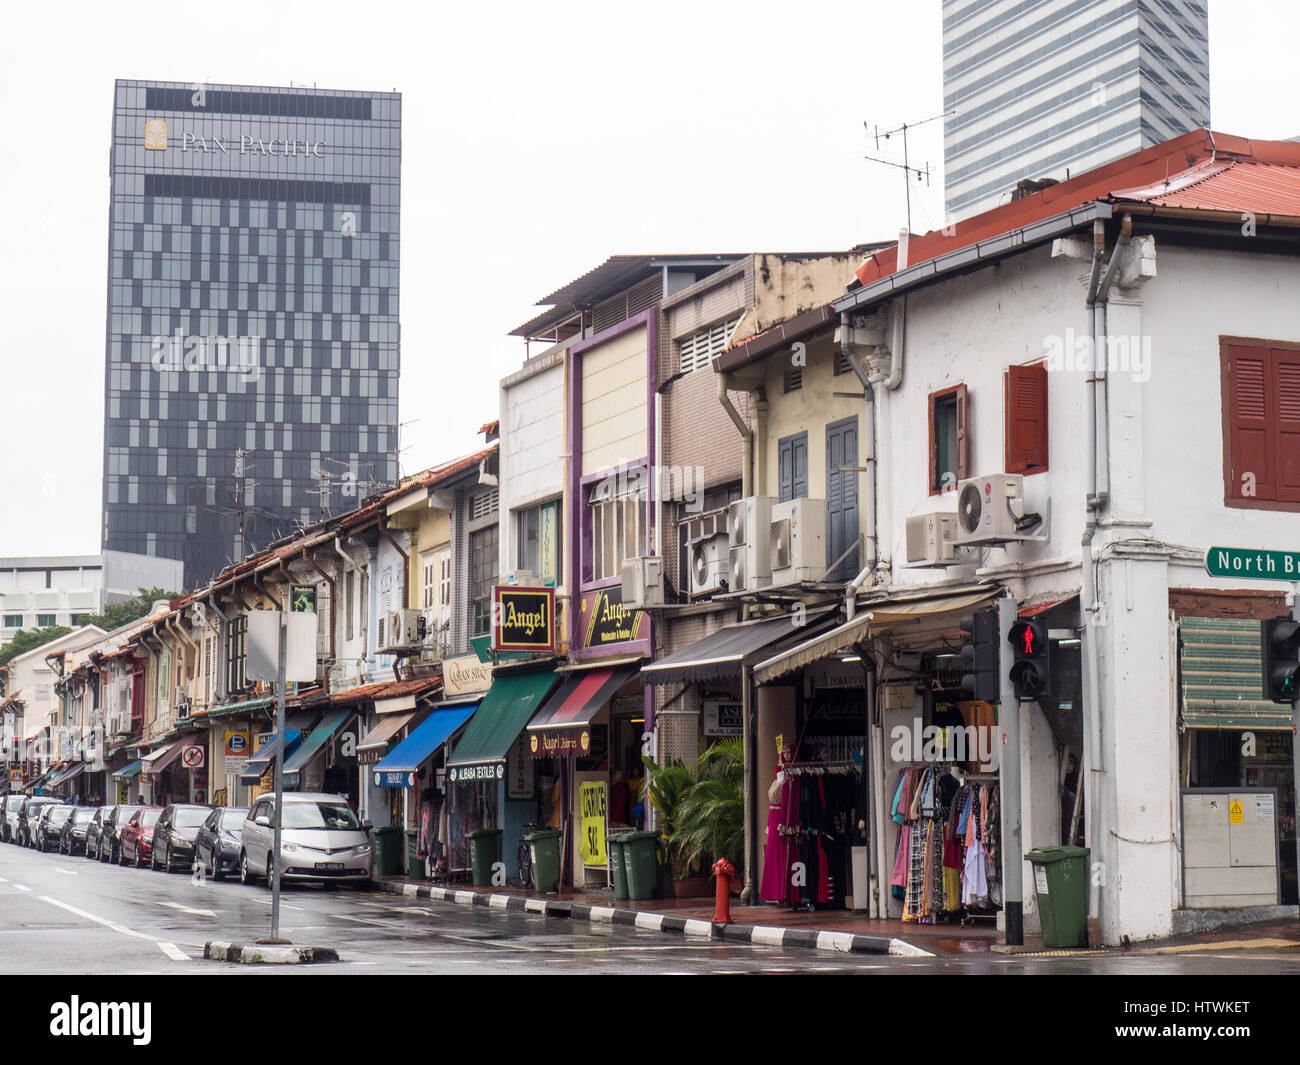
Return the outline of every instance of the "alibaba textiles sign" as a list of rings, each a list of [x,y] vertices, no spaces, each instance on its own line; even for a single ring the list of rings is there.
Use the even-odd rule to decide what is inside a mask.
[[[492,636],[492,649],[499,651],[553,652],[555,644],[554,608],[555,598],[554,588],[525,588],[498,586],[494,588],[494,606]]]
[[[578,650],[581,657],[594,657],[588,653],[599,650],[624,654],[651,654],[650,635],[650,614],[646,611],[623,606],[621,585],[611,586],[583,593],[578,626]]]

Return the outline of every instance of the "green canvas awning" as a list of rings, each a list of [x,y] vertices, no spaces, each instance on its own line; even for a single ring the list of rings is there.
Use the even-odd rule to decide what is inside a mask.
[[[455,745],[448,762],[448,767],[476,767],[504,763],[509,750],[547,696],[556,680],[556,675],[550,671],[497,675],[459,741]],[[459,770],[452,779],[462,778]]]
[[[1182,722],[1188,728],[1238,731],[1257,730],[1285,730],[1291,728],[1291,708],[1263,699],[1261,625],[1257,620],[1184,617],[1180,619]]]
[[[312,728],[302,743],[284,763],[283,772],[286,778],[293,778],[295,782],[303,766],[313,757],[352,714],[352,709],[345,708],[327,712],[320,722]]]

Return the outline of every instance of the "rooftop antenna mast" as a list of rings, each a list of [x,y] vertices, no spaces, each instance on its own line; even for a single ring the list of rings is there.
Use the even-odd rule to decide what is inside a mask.
[[[912,232],[911,207],[911,191],[909,177],[914,174],[918,182],[924,180],[928,188],[932,171],[928,160],[921,169],[910,165],[907,136],[909,130],[958,113],[953,109],[940,114],[912,123],[905,123],[893,129],[883,129],[877,125],[870,125],[864,120],[864,128],[874,141],[876,151],[881,151],[881,141],[887,141],[897,135],[901,135],[903,150],[903,163],[875,156],[864,156],[865,159],[902,170],[904,175],[906,210],[906,221],[908,232]]]

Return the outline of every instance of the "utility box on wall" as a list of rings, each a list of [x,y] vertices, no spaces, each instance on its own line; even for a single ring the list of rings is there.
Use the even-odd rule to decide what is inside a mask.
[[[1278,905],[1279,901],[1278,840],[1277,829],[1277,795],[1274,789],[1247,790],[1225,789],[1184,789],[1182,793],[1183,875],[1183,906],[1193,909]]]

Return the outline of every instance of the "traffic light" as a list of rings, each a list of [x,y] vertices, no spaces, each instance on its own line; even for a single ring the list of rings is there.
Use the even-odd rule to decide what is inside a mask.
[[[971,642],[962,645],[961,654],[969,671],[963,674],[962,687],[973,699],[997,704],[1000,698],[998,611],[995,606],[961,618],[960,625],[963,632],[970,634]]]
[[[1007,638],[1013,649],[1013,661],[1009,674],[1017,698],[1024,700],[1034,700],[1050,691],[1050,657],[1047,625],[1040,618],[1027,618],[1016,621],[1011,627]]]
[[[1300,692],[1300,622],[1287,618],[1263,620],[1262,627],[1263,688],[1265,697],[1276,703],[1292,704]]]

